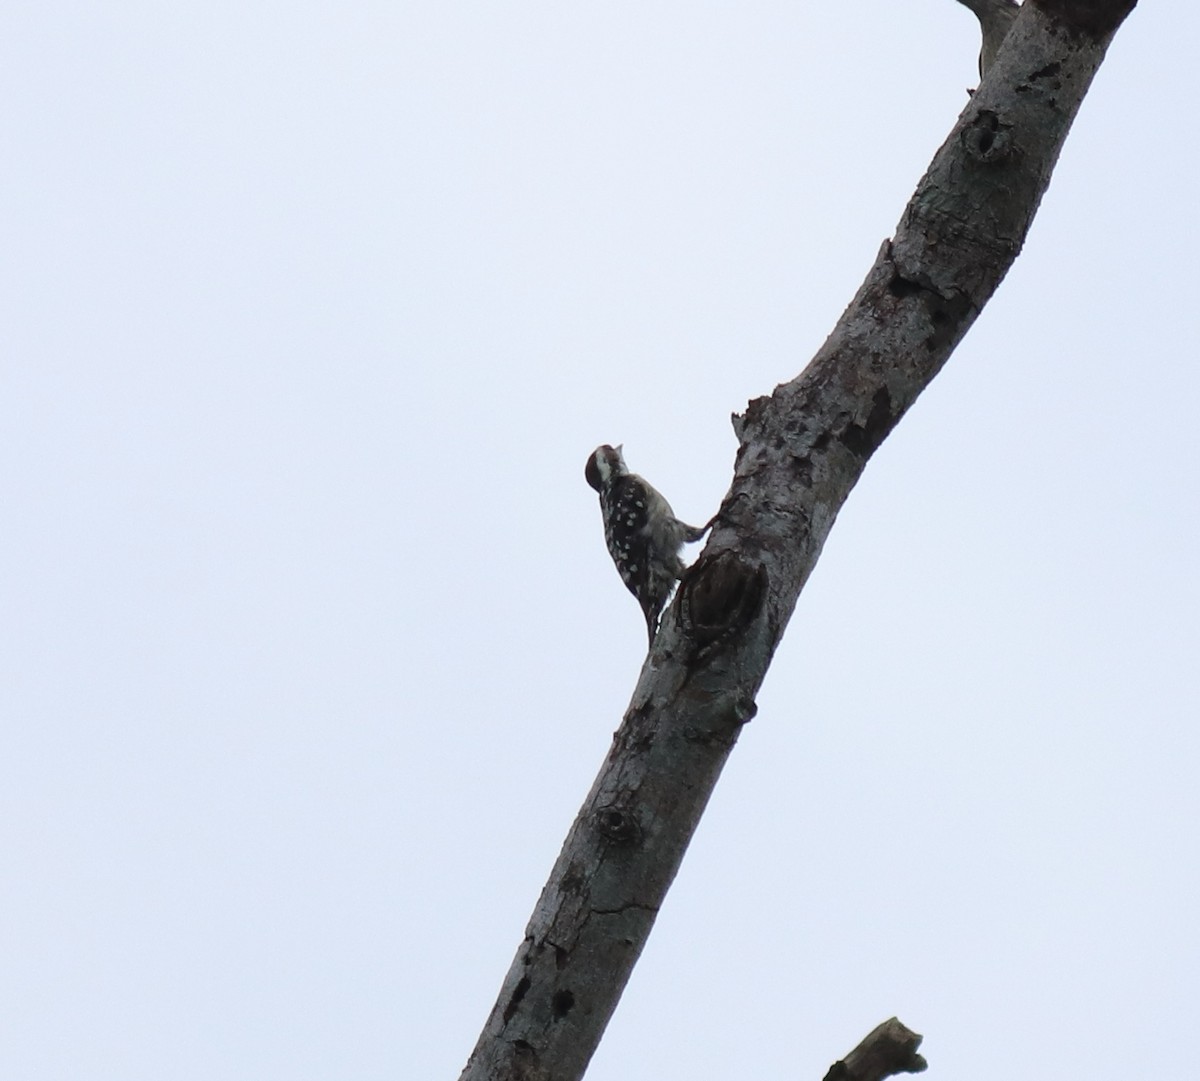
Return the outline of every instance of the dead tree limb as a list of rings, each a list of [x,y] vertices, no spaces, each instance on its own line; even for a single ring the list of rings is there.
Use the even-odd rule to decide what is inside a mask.
[[[613,1011],[741,726],[754,715],[757,690],[834,520],[872,454],[946,361],[1017,257],[1076,113],[1110,40],[1136,0],[1027,0],[982,83],[916,189],[893,238],[884,243],[865,281],[822,349],[799,376],[756,401],[734,422],[740,442],[734,476],[703,555],[685,577],[663,623],[603,767],[573,824],[461,1081],[577,1081],[583,1074]]]

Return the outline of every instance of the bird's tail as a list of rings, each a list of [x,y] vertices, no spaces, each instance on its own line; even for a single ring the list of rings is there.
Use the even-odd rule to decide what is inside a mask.
[[[660,619],[665,603],[657,603],[650,601],[642,604],[643,612],[647,627],[649,646],[652,648],[659,627]]]

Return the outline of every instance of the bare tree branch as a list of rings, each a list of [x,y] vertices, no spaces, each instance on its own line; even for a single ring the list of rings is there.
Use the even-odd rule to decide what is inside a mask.
[[[880,1081],[895,1074],[924,1072],[928,1063],[917,1051],[923,1038],[893,1017],[878,1026],[856,1046],[854,1050],[832,1065],[822,1081]]]
[[[769,663],[836,516],[869,458],[949,357],[1019,253],[1066,136],[1110,39],[1136,0],[1026,0],[1000,53],[916,190],[893,239],[884,243],[863,285],[823,347],[801,375],[754,402],[735,423],[740,442],[732,485],[716,519],[711,540],[666,614],[609,754],[569,833],[461,1081],[578,1081],[601,1037],[742,724],[751,718]]]

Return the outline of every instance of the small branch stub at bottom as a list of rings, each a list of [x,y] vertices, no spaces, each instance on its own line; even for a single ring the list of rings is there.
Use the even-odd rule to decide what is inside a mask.
[[[909,1029],[894,1017],[878,1026],[852,1051],[845,1058],[834,1063],[825,1076],[824,1081],[880,1081],[895,1074],[923,1072],[927,1067],[927,1062],[917,1051],[923,1037]]]

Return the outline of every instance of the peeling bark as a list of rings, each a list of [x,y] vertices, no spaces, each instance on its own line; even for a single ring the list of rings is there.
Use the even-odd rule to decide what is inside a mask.
[[[606,760],[568,836],[461,1081],[575,1081],[582,1076],[608,1022],[741,726],[755,714],[755,697],[802,589],[841,507],[871,456],[944,364],[1020,252],[1065,137],[1110,39],[1135,0],[1027,0],[979,88],[918,186],[893,238],[883,244],[873,267],[828,340],[802,374],[752,403],[734,422],[739,442],[732,485],[715,519],[709,543],[666,614]]]

